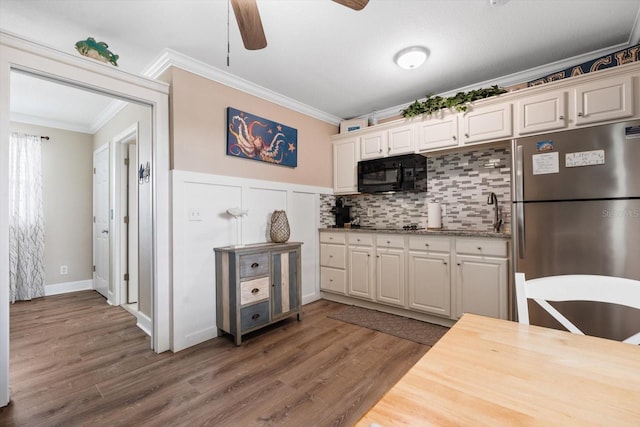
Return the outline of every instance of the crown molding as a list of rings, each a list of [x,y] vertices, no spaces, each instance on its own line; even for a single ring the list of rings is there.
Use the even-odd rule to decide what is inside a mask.
[[[95,132],[92,128],[82,124],[52,119],[43,118],[38,116],[18,113],[10,113],[10,121],[12,122],[21,123],[57,129],[88,134],[94,134]]]
[[[171,67],[176,67],[208,79],[290,109],[333,125],[339,125],[341,118],[319,110],[288,97],[222,70],[171,49],[165,49],[142,73],[145,77],[156,79],[163,73]]]
[[[596,59],[602,56],[633,46],[638,43],[629,41],[631,42],[618,44],[587,53],[526,70],[462,87],[436,95],[447,97],[452,96],[459,92],[466,92],[475,89],[496,85],[506,87],[537,79],[557,71],[581,64],[588,61]],[[406,108],[415,101],[412,101],[382,110],[376,110],[376,114],[377,118],[382,119],[400,115],[402,110]],[[637,34],[629,38],[631,40],[640,36],[640,30],[636,24],[631,34]],[[365,118],[369,115],[365,115],[360,118]],[[635,22],[638,24],[638,17]],[[421,101],[427,98],[420,98]],[[640,19],[640,11],[638,16]]]
[[[130,103],[120,100],[114,100],[103,110],[102,110],[92,123],[90,127],[92,135],[94,134],[104,126]]]

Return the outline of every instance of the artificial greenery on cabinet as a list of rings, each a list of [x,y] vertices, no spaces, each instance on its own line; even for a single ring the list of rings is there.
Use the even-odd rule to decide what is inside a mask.
[[[448,109],[452,108],[459,112],[466,111],[469,103],[478,100],[487,98],[507,92],[508,91],[495,85],[488,88],[484,88],[468,91],[470,92],[459,92],[453,96],[447,97],[428,95],[424,101],[417,100],[402,111],[402,115],[406,118],[425,114],[429,115],[443,109]]]

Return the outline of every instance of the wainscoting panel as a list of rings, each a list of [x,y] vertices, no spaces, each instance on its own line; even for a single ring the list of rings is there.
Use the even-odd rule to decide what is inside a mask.
[[[240,234],[242,244],[269,242],[269,220],[274,209],[286,209],[291,229],[291,240],[303,242],[302,265],[302,300],[303,304],[319,299],[318,256],[319,194],[331,193],[331,189],[255,180],[174,170],[172,174],[173,184],[173,258],[172,295],[173,299],[172,322],[172,351],[178,351],[215,337],[217,333],[216,318],[214,248],[237,244]],[[230,208],[238,208],[249,211],[247,215],[237,220],[225,212]]]

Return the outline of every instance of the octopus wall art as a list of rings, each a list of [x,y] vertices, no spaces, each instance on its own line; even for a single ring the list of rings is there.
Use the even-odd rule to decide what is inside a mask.
[[[228,127],[227,138],[227,155],[293,167],[297,167],[297,130],[293,128],[229,107],[227,107],[227,123]]]

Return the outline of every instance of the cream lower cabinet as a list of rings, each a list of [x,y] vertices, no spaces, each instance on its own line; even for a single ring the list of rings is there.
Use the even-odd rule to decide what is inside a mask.
[[[320,290],[342,294],[346,294],[347,277],[346,276],[346,246],[345,233],[339,232],[334,233],[328,232],[320,233]]]
[[[508,278],[509,272],[508,241],[504,239],[378,233],[344,232],[320,232],[321,249],[320,286],[328,299],[334,293],[337,301],[377,308],[406,315],[427,316],[432,318],[457,319],[465,312],[506,319],[508,315]]]
[[[357,233],[352,233],[348,235],[348,264],[349,268],[348,279],[348,295],[356,297],[371,300],[375,299],[375,251],[373,245],[373,235]]]
[[[411,309],[443,316],[449,317],[451,313],[450,258],[450,238],[409,237],[408,268],[408,307]]]
[[[388,304],[404,307],[406,303],[405,268],[405,244],[403,235],[378,235],[376,239],[376,301]]]
[[[455,268],[455,283],[454,287],[455,299],[455,318],[459,318],[465,313],[472,313],[497,318],[507,319],[508,315],[507,291],[508,281],[508,253],[507,242],[503,240],[487,239],[457,239],[456,243]]]

